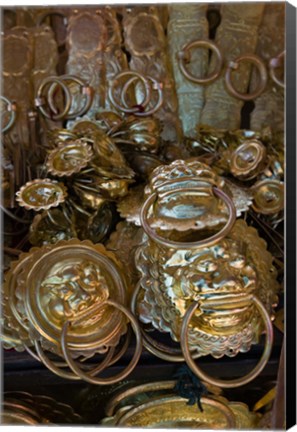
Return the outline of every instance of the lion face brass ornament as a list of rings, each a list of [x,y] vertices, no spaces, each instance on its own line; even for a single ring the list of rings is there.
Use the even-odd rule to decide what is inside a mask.
[[[140,246],[135,256],[137,268],[141,273],[141,278],[132,300],[132,310],[136,312],[143,323],[148,323],[161,332],[170,333],[172,339],[181,343],[182,353],[190,368],[205,381],[221,387],[237,387],[254,379],[263,368],[268,360],[272,345],[273,333],[271,318],[277,299],[278,284],[276,280],[276,270],[272,264],[272,255],[267,251],[265,241],[259,237],[255,228],[250,227],[242,220],[236,220],[235,208],[231,199],[216,183],[216,177],[208,166],[196,161],[195,170],[189,171],[185,176],[185,169],[190,162],[176,161],[169,166],[157,168],[152,174],[150,188],[155,191],[148,197],[141,210],[141,224],[148,237],[147,242]],[[174,206],[178,207],[181,202],[183,210],[192,205],[194,192],[201,193],[201,183],[204,187],[209,182],[208,194],[213,191],[212,197],[220,207],[223,202],[228,211],[228,217],[224,225],[204,225],[204,230],[169,230],[152,227],[148,214],[154,219],[158,210],[166,207],[167,201],[162,200],[163,196],[172,198],[172,213],[177,225],[182,223],[178,212],[174,212]],[[229,382],[209,377],[197,366],[192,357],[211,355],[217,359],[225,355],[232,357],[239,352],[247,352],[253,344],[257,344],[263,330],[266,334],[266,343],[264,352],[256,368],[244,377]],[[168,350],[157,349],[148,337],[144,335],[144,344],[151,352],[164,359],[182,362],[183,356],[168,355]],[[200,208],[197,204],[192,210],[192,220],[196,218],[198,227],[201,213]],[[171,181],[167,178],[170,171]]]
[[[122,267],[111,252],[107,252],[103,245],[74,239],[33,249],[28,253],[22,254],[18,260],[12,264],[11,270],[7,273],[3,289],[3,307],[4,323],[3,328],[5,347],[14,347],[19,350],[25,349],[55,373],[62,377],[76,380],[82,379],[95,384],[110,384],[126,377],[136,365],[141,353],[141,334],[136,320],[126,307],[128,289]],[[115,377],[105,378],[96,378],[95,375],[119,359],[127,348],[129,341],[128,320],[132,320],[132,326],[137,338],[135,353],[128,366]],[[96,354],[107,354],[99,365],[90,371],[76,358],[81,357],[87,359]],[[44,351],[49,351],[64,359],[70,371],[65,370],[47,356]],[[122,347],[120,341],[124,334],[126,339]]]

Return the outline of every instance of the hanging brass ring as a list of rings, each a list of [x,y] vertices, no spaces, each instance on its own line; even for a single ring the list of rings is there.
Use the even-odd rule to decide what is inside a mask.
[[[72,358],[70,354],[69,350],[67,346],[67,331],[70,323],[67,320],[63,325],[61,337],[61,346],[63,354],[69,366],[75,374],[84,380],[92,384],[105,385],[113,384],[125,378],[130,374],[137,364],[141,354],[142,350],[142,338],[140,329],[137,321],[133,314],[125,307],[119,303],[110,299],[105,301],[98,305],[96,311],[107,305],[113,306],[119,310],[128,317],[131,322],[136,338],[136,346],[134,354],[131,360],[125,369],[119,373],[112,377],[106,378],[95,378],[91,376],[91,373],[87,373],[82,370]],[[73,324],[76,321],[72,321]]]
[[[9,119],[6,125],[5,126],[1,128],[1,132],[3,133],[10,129],[13,124],[14,124],[16,116],[16,104],[10,101],[10,100],[3,96],[0,96],[0,100],[6,103],[6,113],[7,111],[10,115]]]
[[[126,81],[122,88],[121,93],[121,102],[125,108],[130,109],[130,107],[127,101],[127,93],[129,88],[135,81],[139,80],[138,76],[135,76]],[[144,97],[142,102],[141,100],[137,105],[142,106],[140,107],[144,108],[149,104],[151,97],[151,88],[149,85],[149,91],[148,93],[146,92]],[[146,96],[149,95],[149,98]],[[139,112],[139,107],[138,110]]]
[[[234,61],[230,61],[226,69],[225,79],[226,87],[231,96],[233,96],[237,98],[245,101],[249,101],[254,99],[258,97],[264,90],[266,86],[268,77],[267,72],[265,65],[261,59],[257,56],[253,54],[248,55],[243,55],[237,58]],[[239,93],[233,86],[231,78],[232,72],[236,70],[242,61],[247,61],[252,63],[257,66],[260,76],[260,78],[257,89],[251,93]]]
[[[42,14],[38,17],[36,25],[39,27],[44,23],[45,19],[49,16],[59,16],[63,18],[65,25],[65,20],[66,22],[66,26],[68,25],[67,16],[61,12],[57,11],[49,11]],[[61,47],[65,45],[66,43],[66,37],[65,39],[58,43],[57,44],[58,47]]]
[[[64,81],[71,81],[76,83],[80,87],[80,91],[83,96],[85,96],[85,102],[82,107],[82,108],[74,112],[69,112],[65,115],[65,119],[75,119],[82,116],[87,113],[91,106],[93,101],[93,88],[88,85],[81,79],[73,75],[63,75],[59,76],[59,80]],[[50,109],[54,112],[56,112],[53,99],[54,92],[58,84],[54,82],[49,88],[47,94],[47,98]],[[70,94],[71,96],[71,91]]]
[[[212,187],[215,196],[222,199],[225,203],[229,211],[229,216],[228,220],[226,224],[220,231],[213,235],[208,238],[201,240],[193,242],[179,242],[170,240],[157,234],[155,230],[149,225],[148,220],[148,212],[150,208],[157,198],[157,192],[150,195],[141,208],[140,217],[141,224],[143,229],[149,237],[156,242],[166,247],[178,249],[194,249],[198,247],[208,247],[213,245],[225,237],[231,230],[236,219],[236,210],[233,202],[231,198],[222,190],[216,187]],[[194,190],[189,188],[185,188],[182,190],[185,194],[189,191],[193,191]],[[175,192],[175,189],[169,192]]]
[[[193,360],[190,353],[188,341],[188,326],[193,315],[198,306],[198,302],[193,302],[189,307],[184,316],[181,331],[181,346],[186,362],[192,371],[202,380],[210,384],[224,388],[234,388],[242,386],[252,381],[261,373],[269,359],[273,343],[273,327],[269,316],[261,301],[254,295],[252,295],[251,299],[256,307],[262,318],[265,325],[266,333],[266,341],[264,351],[256,367],[250,372],[241,378],[230,380],[224,380],[211,377],[201,370],[199,366]]]
[[[281,68],[283,61],[284,63],[285,51],[284,51],[281,53],[276,57],[271,59],[269,63],[269,69],[270,75],[273,81],[281,87],[283,88],[285,87],[285,83],[284,80],[280,80],[279,77],[278,79],[275,73],[275,69]]]
[[[56,77],[46,77],[42,82],[39,87],[37,92],[37,96],[35,99],[35,105],[41,112],[46,118],[53,120],[60,120],[64,118],[68,113],[71,107],[71,96],[70,92],[68,88],[63,81]],[[43,94],[44,90],[48,84],[52,84],[50,83],[55,83],[60,86],[63,90],[65,97],[65,106],[63,110],[60,114],[52,114],[48,113],[44,107],[48,102],[45,98]]]
[[[180,69],[182,73],[188,80],[198,84],[204,85],[209,84],[218,78],[221,72],[223,64],[223,58],[221,53],[219,49],[216,44],[210,41],[202,40],[196,40],[184,46],[181,51],[177,53],[178,63]],[[191,59],[190,50],[194,48],[203,48],[212,50],[216,57],[216,68],[211,74],[204,78],[199,78],[194,75],[187,70],[186,65]]]
[[[111,102],[117,109],[126,113],[131,113],[135,114],[139,111],[139,107],[134,107],[128,108],[120,104],[116,99],[114,93],[115,89],[119,84],[121,78],[129,76],[136,77],[143,83],[145,92],[144,100],[141,103],[142,106],[147,106],[150,101],[151,97],[151,87],[147,79],[141,74],[137,72],[133,71],[123,71],[116,76],[112,81],[109,87],[108,91],[108,95]],[[128,83],[131,84],[132,80],[129,80]],[[122,91],[121,93],[121,99],[122,97]]]

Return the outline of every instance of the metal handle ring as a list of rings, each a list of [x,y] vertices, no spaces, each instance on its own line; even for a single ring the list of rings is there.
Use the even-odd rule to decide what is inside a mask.
[[[136,338],[136,346],[135,351],[131,360],[124,370],[117,374],[112,377],[106,378],[95,378],[84,372],[71,357],[69,350],[67,346],[67,332],[69,325],[69,321],[66,321],[63,326],[61,338],[61,346],[63,354],[69,366],[75,374],[84,380],[92,384],[107,385],[116,383],[125,378],[130,374],[137,364],[141,354],[142,350],[142,338],[140,329],[137,321],[133,314],[125,307],[119,303],[109,299],[105,301],[98,305],[97,310],[99,310],[103,307],[107,305],[113,306],[122,312],[131,322]]]
[[[65,118],[68,119],[74,119],[82,116],[90,109],[93,99],[93,88],[87,85],[84,81],[77,77],[72,75],[63,75],[59,76],[59,80],[64,81],[70,81],[74,82],[79,85],[82,95],[85,96],[85,102],[81,109],[77,111],[73,112],[68,112]],[[47,98],[50,109],[54,112],[56,111],[54,105],[53,97],[57,84],[53,83],[49,88],[47,94]],[[69,90],[71,97],[71,103],[72,101],[72,96],[70,90]]]
[[[276,57],[271,59],[269,63],[269,69],[270,75],[273,81],[281,87],[283,88],[285,87],[285,83],[284,80],[282,80],[278,79],[275,73],[275,69],[279,68],[281,67],[282,59],[284,62],[285,52],[284,50],[282,53],[281,53]]]
[[[1,132],[3,133],[10,129],[13,124],[14,124],[16,116],[16,104],[10,101],[10,100],[3,96],[0,96],[0,100],[5,102],[7,106],[6,111],[10,113],[10,117],[9,120],[5,126],[1,128]]]
[[[243,55],[237,58],[233,61],[230,61],[226,69],[225,79],[226,87],[231,96],[233,96],[237,98],[245,101],[249,101],[254,99],[258,97],[264,90],[266,86],[268,77],[267,72],[265,65],[261,59],[257,56],[253,54],[248,55]],[[233,86],[231,78],[232,72],[236,70],[242,61],[248,61],[256,65],[259,71],[260,75],[260,79],[258,84],[258,88],[252,93],[239,93]]]
[[[131,113],[135,114],[139,111],[138,107],[127,108],[123,105],[119,104],[115,97],[114,92],[115,88],[119,83],[121,78],[128,76],[137,77],[143,83],[145,91],[145,95],[143,100],[141,103],[142,106],[146,106],[150,102],[151,96],[151,87],[146,77],[139,73],[134,71],[123,71],[116,76],[112,81],[109,87],[108,91],[108,95],[110,100],[113,105],[121,111],[127,113]]]
[[[151,353],[157,357],[162,359],[162,360],[174,362],[184,362],[185,360],[183,355],[182,350],[169,347],[162,343],[156,341],[146,333],[142,327],[140,326],[141,331],[143,340],[143,344],[147,351]],[[136,286],[131,299],[131,309],[132,313],[136,316],[136,308],[137,298],[141,288],[142,288],[140,280]],[[193,358],[197,358],[199,356],[196,354],[194,354]]]
[[[58,16],[63,18],[65,24],[65,19],[66,21],[66,25],[65,25],[67,28],[68,23],[67,16],[61,12],[55,11],[49,11],[39,16],[39,17],[37,21],[37,26],[39,27],[44,23],[45,19],[49,16]],[[58,43],[57,41],[57,45],[59,48],[64,46],[66,43],[67,38],[65,38],[65,39]]]
[[[71,107],[71,96],[70,92],[68,88],[64,83],[64,82],[56,77],[46,77],[42,82],[39,87],[37,92],[37,96],[35,99],[35,104],[41,112],[45,117],[51,120],[60,120],[65,117],[68,113]],[[60,86],[63,90],[66,99],[65,104],[64,110],[59,114],[50,114],[45,110],[44,106],[46,103],[45,99],[43,95],[43,92],[46,86],[51,83],[55,83]]]
[[[127,101],[127,93],[129,88],[133,82],[137,81],[139,78],[136,76],[133,77],[126,81],[122,88],[121,93],[121,102],[125,108],[130,109],[130,107]],[[149,104],[149,103],[151,99],[151,87],[149,84],[149,89],[148,93],[146,88],[146,92],[145,96],[142,101],[137,104],[144,108]],[[149,95],[149,97],[146,97],[146,95]]]
[[[34,341],[36,351],[41,362],[50,370],[57,375],[63,378],[68,379],[77,380],[81,380],[80,376],[74,373],[68,371],[62,370],[60,366],[55,362],[54,362],[48,358],[41,347],[41,346],[37,340]],[[89,372],[91,376],[96,374],[108,367],[113,356],[115,348],[111,347],[108,352],[106,356],[102,361],[96,368]],[[68,364],[65,365],[68,366]]]
[[[143,205],[141,209],[140,216],[140,221],[143,229],[150,238],[156,242],[166,247],[177,249],[194,249],[200,247],[209,247],[213,245],[219,241],[223,238],[229,233],[233,226],[235,222],[236,218],[236,210],[233,202],[231,198],[222,190],[216,187],[212,187],[215,196],[222,199],[225,203],[229,211],[229,216],[228,220],[226,224],[220,231],[213,235],[205,239],[193,242],[179,242],[170,240],[157,234],[155,230],[149,225],[148,220],[148,212],[150,208],[157,198],[157,192],[150,195]],[[194,189],[185,188],[183,190],[185,193],[189,191],[193,191]]]
[[[179,67],[183,75],[189,80],[195,83],[203,85],[209,84],[218,78],[221,72],[223,64],[223,58],[221,53],[217,45],[210,41],[200,40],[196,40],[184,46],[181,51],[177,53],[178,63]],[[194,75],[188,71],[186,67],[186,63],[190,61],[191,57],[189,51],[193,48],[203,48],[210,49],[216,56],[216,68],[211,74],[204,78],[199,78]]]
[[[269,316],[262,302],[254,295],[252,295],[251,299],[254,303],[264,322],[266,331],[266,339],[264,351],[259,361],[254,369],[243,377],[231,380],[224,380],[211,377],[201,370],[199,366],[193,360],[190,353],[188,341],[188,329],[189,323],[194,313],[198,306],[198,302],[193,302],[189,307],[184,316],[181,331],[181,347],[187,364],[194,373],[202,380],[210,384],[218,386],[222,388],[234,388],[242,386],[252,381],[261,373],[269,359],[273,343],[273,327]]]
[[[149,76],[145,76],[150,80],[151,80],[153,84],[152,89],[158,91],[158,100],[154,107],[147,111],[138,111],[133,114],[136,116],[143,117],[151,115],[154,113],[162,106],[163,102],[163,96],[162,83],[160,83],[156,80]],[[134,77],[127,81],[123,87],[121,94],[121,100],[123,104],[124,104],[126,108],[129,108],[129,106],[126,99],[127,90],[130,84],[134,81],[135,81],[136,77]],[[141,105],[144,109],[146,105],[144,105],[141,101],[140,105]]]

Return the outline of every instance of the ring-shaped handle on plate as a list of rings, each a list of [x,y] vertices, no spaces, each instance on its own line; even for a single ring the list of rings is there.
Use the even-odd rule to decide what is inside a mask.
[[[180,249],[194,249],[200,247],[210,247],[225,237],[229,233],[233,226],[236,219],[236,210],[232,199],[222,190],[214,186],[212,189],[215,196],[222,199],[225,203],[229,211],[229,217],[225,226],[217,233],[205,239],[192,242],[180,242],[167,239],[158,234],[148,223],[148,211],[157,198],[158,197],[157,193],[154,193],[147,198],[141,209],[140,216],[141,225],[143,229],[150,238],[157,243],[169,248]],[[185,193],[195,190],[192,188],[185,188],[181,191]],[[172,194],[177,190],[171,190]]]
[[[127,366],[119,373],[111,377],[105,378],[98,378],[92,377],[90,373],[84,372],[73,359],[71,355],[67,346],[67,331],[69,327],[70,322],[68,321],[65,322],[62,329],[61,340],[61,346],[64,357],[72,371],[83,380],[88,382],[92,384],[103,385],[108,385],[116,383],[125,378],[131,373],[137,364],[141,354],[142,350],[142,338],[141,331],[138,324],[137,320],[134,316],[126,307],[115,301],[110,299],[99,304],[96,310],[99,310],[103,307],[107,305],[112,306],[121,311],[131,322],[136,338],[136,344],[135,351],[132,358]],[[72,321],[73,324],[76,321]]]
[[[207,383],[224,388],[236,388],[244,385],[255,379],[262,371],[268,362],[273,344],[273,328],[271,320],[262,302],[253,294],[251,299],[261,316],[265,325],[266,335],[265,347],[262,355],[256,366],[248,373],[242,377],[231,380],[224,380],[212,377],[201,370],[201,368],[196,364],[191,356],[188,341],[188,329],[190,321],[199,304],[198,302],[194,302],[190,305],[185,314],[183,319],[180,338],[181,338],[181,347],[187,364],[194,374]]]
[[[218,78],[221,72],[223,64],[223,58],[219,48],[216,44],[210,41],[202,40],[196,40],[184,46],[182,50],[177,54],[178,62],[179,67],[183,75],[190,81],[201,85],[205,85],[209,84]],[[216,58],[216,65],[215,69],[211,74],[204,78],[199,78],[188,71],[186,67],[186,63],[190,62],[190,50],[194,48],[202,48],[209,49],[215,54]]]
[[[51,120],[60,120],[66,117],[71,107],[71,95],[69,90],[67,86],[63,81],[56,77],[46,77],[42,82],[39,87],[37,92],[37,96],[35,99],[35,104],[44,116],[45,117]],[[61,87],[64,93],[65,99],[65,106],[63,110],[60,114],[52,114],[48,113],[44,107],[46,100],[43,93],[47,85],[52,83],[55,83]]]
[[[285,83],[284,80],[281,80],[276,76],[275,71],[276,69],[281,67],[281,65],[284,60],[285,55],[285,51],[283,51],[276,57],[271,59],[269,63],[269,69],[270,75],[273,81],[281,87],[283,88],[285,87]]]
[[[80,86],[82,96],[85,96],[85,102],[82,107],[78,110],[74,112],[70,112],[64,117],[68,120],[83,116],[90,108],[92,104],[93,100],[93,88],[87,85],[84,81],[77,77],[72,75],[63,75],[58,78],[65,82],[70,81],[74,82]],[[54,94],[57,84],[53,83],[49,88],[47,92],[47,98],[50,109],[54,112],[56,111],[54,106],[54,102],[53,98]],[[70,94],[71,96],[71,91]],[[72,95],[71,98],[72,100]]]
[[[128,108],[118,102],[114,94],[115,88],[120,84],[120,80],[124,77],[132,76],[133,78],[137,78],[142,82],[144,86],[145,94],[143,101],[141,103],[142,106],[145,107],[147,106],[151,99],[151,87],[146,77],[139,73],[134,71],[123,71],[116,76],[112,81],[109,87],[108,91],[108,95],[111,102],[117,109],[126,113],[130,113],[134,114],[139,112],[139,107],[135,106],[130,108]],[[132,81],[131,79],[127,82],[131,83]],[[121,93],[121,100],[122,98],[122,91]]]
[[[236,97],[234,98],[240,99],[245,101],[249,101],[254,99],[258,97],[265,89],[267,83],[268,77],[267,71],[264,62],[257,56],[253,54],[248,55],[244,55],[237,57],[234,61],[230,61],[226,69],[225,79],[226,87],[230,95]],[[237,91],[234,87],[232,83],[232,73],[239,67],[239,63],[245,61],[249,62],[255,65],[258,69],[260,77],[257,87],[252,93],[241,93]]]

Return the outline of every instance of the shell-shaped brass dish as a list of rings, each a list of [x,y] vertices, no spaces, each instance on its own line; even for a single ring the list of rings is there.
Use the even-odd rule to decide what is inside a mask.
[[[50,179],[46,178],[44,179],[37,179],[28,182],[24,185],[21,188],[16,194],[16,200],[19,204],[21,206],[28,210],[40,211],[41,210],[47,210],[53,207],[56,207],[64,201],[67,195],[67,190],[63,183],[57,182]]]
[[[86,143],[79,140],[72,140],[65,143],[60,143],[58,147],[49,153],[46,165],[48,170],[52,175],[60,177],[69,176],[73,175],[74,173],[78,173],[82,169],[87,166],[88,162],[92,159],[93,155],[92,149],[90,145]]]

